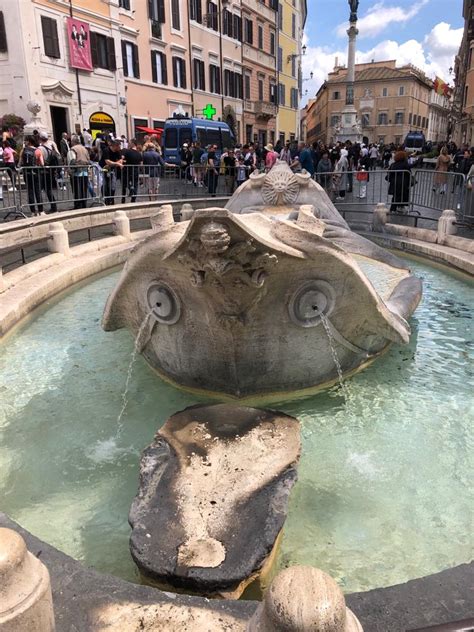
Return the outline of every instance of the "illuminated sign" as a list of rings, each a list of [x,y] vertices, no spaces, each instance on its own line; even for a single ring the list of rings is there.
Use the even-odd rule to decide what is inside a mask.
[[[212,121],[214,116],[217,112],[216,108],[211,104],[207,104],[205,108],[203,110],[203,114],[205,118]]]

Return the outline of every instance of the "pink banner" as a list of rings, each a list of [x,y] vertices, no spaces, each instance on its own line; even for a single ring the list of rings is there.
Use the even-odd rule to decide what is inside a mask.
[[[69,17],[67,20],[67,29],[69,45],[70,59],[70,67],[91,71],[93,70],[90,41],[89,25],[77,19]]]

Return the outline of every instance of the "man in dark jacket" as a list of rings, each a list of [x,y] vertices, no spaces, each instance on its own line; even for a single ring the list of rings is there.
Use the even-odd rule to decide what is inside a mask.
[[[390,213],[406,213],[405,207],[409,205],[410,201],[411,169],[407,159],[407,154],[403,151],[397,151],[394,157],[394,161],[390,167],[386,179],[389,183],[388,194],[393,196],[390,208]]]

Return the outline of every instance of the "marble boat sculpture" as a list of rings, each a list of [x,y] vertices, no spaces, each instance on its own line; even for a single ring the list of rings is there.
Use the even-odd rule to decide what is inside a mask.
[[[421,300],[421,280],[411,275],[407,263],[350,230],[322,188],[305,172],[295,175],[284,162],[278,162],[268,174],[254,174],[232,197],[224,208],[211,208],[195,211],[188,221],[174,222],[170,204],[162,208],[153,219],[154,232],[133,249],[105,308],[102,325],[107,331],[128,327],[136,338],[137,348],[160,375],[182,387],[229,395],[238,398],[304,390],[337,380],[337,370],[330,342],[331,337],[344,376],[359,368],[392,343],[408,343],[410,333],[409,318]]]

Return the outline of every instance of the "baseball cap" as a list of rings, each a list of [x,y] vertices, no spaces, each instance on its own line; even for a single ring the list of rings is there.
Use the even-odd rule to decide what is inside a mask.
[[[48,134],[44,131],[43,131],[39,133],[39,138],[42,140],[48,140]]]

